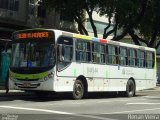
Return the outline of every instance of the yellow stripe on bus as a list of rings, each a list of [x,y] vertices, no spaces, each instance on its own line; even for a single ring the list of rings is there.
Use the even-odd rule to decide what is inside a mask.
[[[73,37],[83,39],[88,40],[92,40],[92,37],[83,35],[78,34],[74,34]]]

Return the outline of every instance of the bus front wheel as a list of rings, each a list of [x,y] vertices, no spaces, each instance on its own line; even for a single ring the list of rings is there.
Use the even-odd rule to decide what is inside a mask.
[[[126,96],[129,97],[133,97],[135,94],[135,85],[133,81],[134,80],[128,80],[126,87]]]
[[[73,87],[73,94],[72,92],[73,96],[73,99],[78,100],[83,98],[84,96],[84,86],[82,81],[80,80],[76,80]]]

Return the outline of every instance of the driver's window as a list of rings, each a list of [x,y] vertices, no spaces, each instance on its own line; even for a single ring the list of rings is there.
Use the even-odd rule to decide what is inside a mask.
[[[58,58],[57,56],[58,62],[58,69],[59,71],[63,69],[68,66],[71,62],[73,57],[73,38],[64,36],[62,36],[58,39],[58,43],[57,52],[58,50],[57,54]]]
[[[70,46],[64,46],[63,49],[64,53],[63,51],[64,54],[62,56],[64,57],[64,61],[69,62],[72,60],[72,47]]]

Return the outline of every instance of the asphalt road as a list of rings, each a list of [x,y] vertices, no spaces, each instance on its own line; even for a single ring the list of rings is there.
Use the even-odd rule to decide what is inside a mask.
[[[139,91],[135,97],[129,98],[120,96],[115,93],[93,93],[88,95],[90,96],[86,99],[78,100],[72,100],[71,96],[69,94],[51,95],[49,97],[45,98],[38,98],[33,94],[28,93],[28,94],[21,92],[14,93],[10,93],[7,95],[3,94],[5,93],[0,93],[0,120],[56,120],[142,120],[160,120],[160,86],[155,87],[157,88],[147,90]]]

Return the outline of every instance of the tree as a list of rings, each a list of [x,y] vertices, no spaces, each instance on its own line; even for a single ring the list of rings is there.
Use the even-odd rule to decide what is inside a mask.
[[[43,4],[48,8],[55,8],[56,12],[62,13],[61,12],[67,13],[66,14],[66,16],[70,19],[72,19],[77,22],[78,26],[78,29],[81,34],[85,34],[88,35],[88,33],[84,26],[85,16],[84,18],[85,14],[83,9],[84,7],[84,1],[83,3],[81,2],[79,3],[80,0],[43,0]]]
[[[125,37],[126,35],[130,35],[133,41],[136,45],[141,45],[141,43],[145,43],[148,47],[152,47],[156,48],[159,46],[160,42],[157,42],[157,38],[158,40],[160,36],[160,1],[158,0],[44,0],[44,4],[48,7],[52,7],[59,11],[64,11],[68,14],[69,12],[69,17],[76,21],[78,25],[78,29],[81,34],[89,35],[88,34],[88,32],[84,26],[85,17],[85,13],[87,13],[89,17],[89,21],[91,24],[93,31],[95,37],[98,37],[97,32],[96,26],[95,26],[93,18],[93,11],[97,11],[98,14],[102,16],[106,16],[106,20],[107,18],[109,22],[108,24],[104,30],[103,38],[107,38],[110,34],[114,34],[113,39],[113,40],[118,41]],[[109,30],[110,26],[113,25],[113,29]]]
[[[84,1],[80,0],[43,0],[43,3],[46,7],[51,8],[55,8],[56,10],[60,12],[61,11],[66,11],[64,12],[69,13],[69,17],[73,19],[73,20],[77,22],[78,26],[78,29],[81,34],[83,34],[88,35],[88,31],[86,29],[84,25],[85,19],[86,21],[85,17],[85,13],[87,13],[89,17],[89,20],[91,24],[94,34],[95,37],[98,37],[97,32],[96,25],[95,27],[94,21],[92,15],[94,10],[96,9],[99,2],[99,0],[82,0]]]
[[[136,45],[141,45],[141,43],[144,43],[149,47],[157,48],[159,46],[160,42],[157,43],[157,40],[160,36],[160,14],[159,16],[160,8],[160,1],[158,0],[107,0],[108,2],[110,1],[110,3],[108,7],[106,7],[107,2],[105,0],[101,0],[100,11],[101,14],[104,15],[108,15],[109,20],[114,14],[114,20],[115,24],[114,25],[114,29],[111,31],[110,32],[114,32],[115,33],[113,39],[117,41],[123,38],[125,36],[129,34]],[[121,34],[119,35],[116,34],[117,30],[122,30]],[[108,33],[104,34],[104,37],[108,37],[107,36],[109,32]]]

